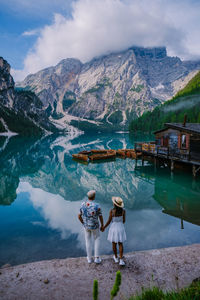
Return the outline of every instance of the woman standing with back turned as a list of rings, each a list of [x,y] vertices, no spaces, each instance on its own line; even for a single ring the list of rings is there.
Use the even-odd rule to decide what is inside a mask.
[[[113,205],[114,205],[113,209],[110,210],[109,217],[107,222],[103,228],[103,230],[111,223],[108,234],[108,238],[107,238],[111,243],[112,241],[112,246],[114,254],[113,258],[116,264],[117,263],[119,262],[119,265],[125,265],[125,263],[123,259],[123,243],[126,239],[126,234],[124,226],[125,220],[125,210],[123,209],[124,205],[123,200],[119,197],[112,197]],[[117,252],[117,243],[119,246],[119,256],[120,260],[118,259]]]

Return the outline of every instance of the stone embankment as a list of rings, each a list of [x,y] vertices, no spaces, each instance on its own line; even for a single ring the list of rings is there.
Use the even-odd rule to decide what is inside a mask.
[[[101,265],[88,264],[85,257],[78,258],[58,259],[36,262],[11,267],[7,266],[0,269],[0,299],[5,300],[19,299],[40,300],[49,299],[92,300],[92,292],[93,280],[96,278],[99,282],[99,299],[104,300],[110,299],[109,294],[111,288],[114,282],[116,271],[120,269],[122,274],[122,283],[120,292],[115,299],[126,299],[126,297],[141,291],[141,287],[150,287],[154,285],[158,286],[164,290],[179,289],[190,284],[195,279],[200,277],[200,244],[187,246],[135,252],[125,254],[126,266],[121,268],[113,262],[112,256],[104,256]]]

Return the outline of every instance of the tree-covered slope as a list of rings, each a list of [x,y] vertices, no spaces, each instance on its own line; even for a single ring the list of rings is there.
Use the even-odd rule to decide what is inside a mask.
[[[152,112],[148,112],[144,113],[141,117],[137,119],[132,121],[128,129],[133,132],[139,131],[150,132],[159,129],[163,127],[164,123],[171,122],[183,122],[184,116],[187,113],[187,122],[196,123],[200,123],[200,70],[189,82],[185,87],[181,90],[170,100],[166,102],[162,105],[155,108]]]
[[[172,100],[174,99],[188,95],[200,94],[200,70],[188,83],[187,85],[174,96]]]
[[[10,131],[15,132],[22,135],[40,135],[43,133],[43,129],[36,125],[32,120],[27,117],[22,113],[18,112],[17,114],[13,109],[10,109],[0,104],[0,132],[6,132],[6,128],[4,126],[2,119],[6,124]]]

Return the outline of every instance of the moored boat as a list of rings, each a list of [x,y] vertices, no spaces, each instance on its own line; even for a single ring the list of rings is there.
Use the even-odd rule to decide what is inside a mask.
[[[96,154],[105,154],[110,150],[102,149],[93,149],[92,148],[91,153]]]
[[[103,153],[101,154],[94,154],[90,156],[89,157],[90,160],[93,161],[98,160],[111,159],[116,157],[116,151],[114,150],[112,151],[110,151],[104,154]]]
[[[117,156],[125,159],[126,157],[134,159],[136,159],[142,155],[138,151],[136,155],[135,149],[120,149],[116,150],[110,149],[91,149],[93,150],[83,151],[82,151],[77,154],[72,154],[73,158],[78,160],[88,162],[89,160],[92,161],[101,160],[112,159],[116,157]]]
[[[124,157],[126,156],[126,154],[125,150],[121,149],[120,149],[116,151],[117,155]]]
[[[72,157],[75,159],[87,162],[88,160],[88,155],[82,154],[72,154]]]
[[[91,153],[91,151],[90,151],[85,150],[80,152],[77,154],[90,155]]]

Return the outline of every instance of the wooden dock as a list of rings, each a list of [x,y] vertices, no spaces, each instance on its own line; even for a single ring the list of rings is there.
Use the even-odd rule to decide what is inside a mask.
[[[170,147],[159,146],[154,142],[145,143],[141,142],[136,142],[135,145],[136,159],[137,161],[137,153],[142,153],[142,155],[139,155],[143,165],[145,160],[150,160],[154,163],[155,167],[156,168],[160,166],[168,166],[171,170],[173,172],[175,168],[178,164],[182,164],[186,166],[190,166],[191,167],[193,176],[196,177],[197,174],[200,170],[200,159],[198,160],[191,157],[191,154],[189,150],[183,150],[175,151],[175,149],[170,149]]]
[[[180,165],[191,167],[194,178],[200,170],[200,123],[186,123],[187,117],[185,114],[183,123],[164,123],[165,127],[155,132],[155,141],[146,143],[142,142],[138,143],[139,142],[135,143],[135,151],[142,153],[142,162],[143,164],[145,159],[153,159],[155,166],[160,165],[166,165],[170,167],[172,172],[176,166],[182,164]]]

